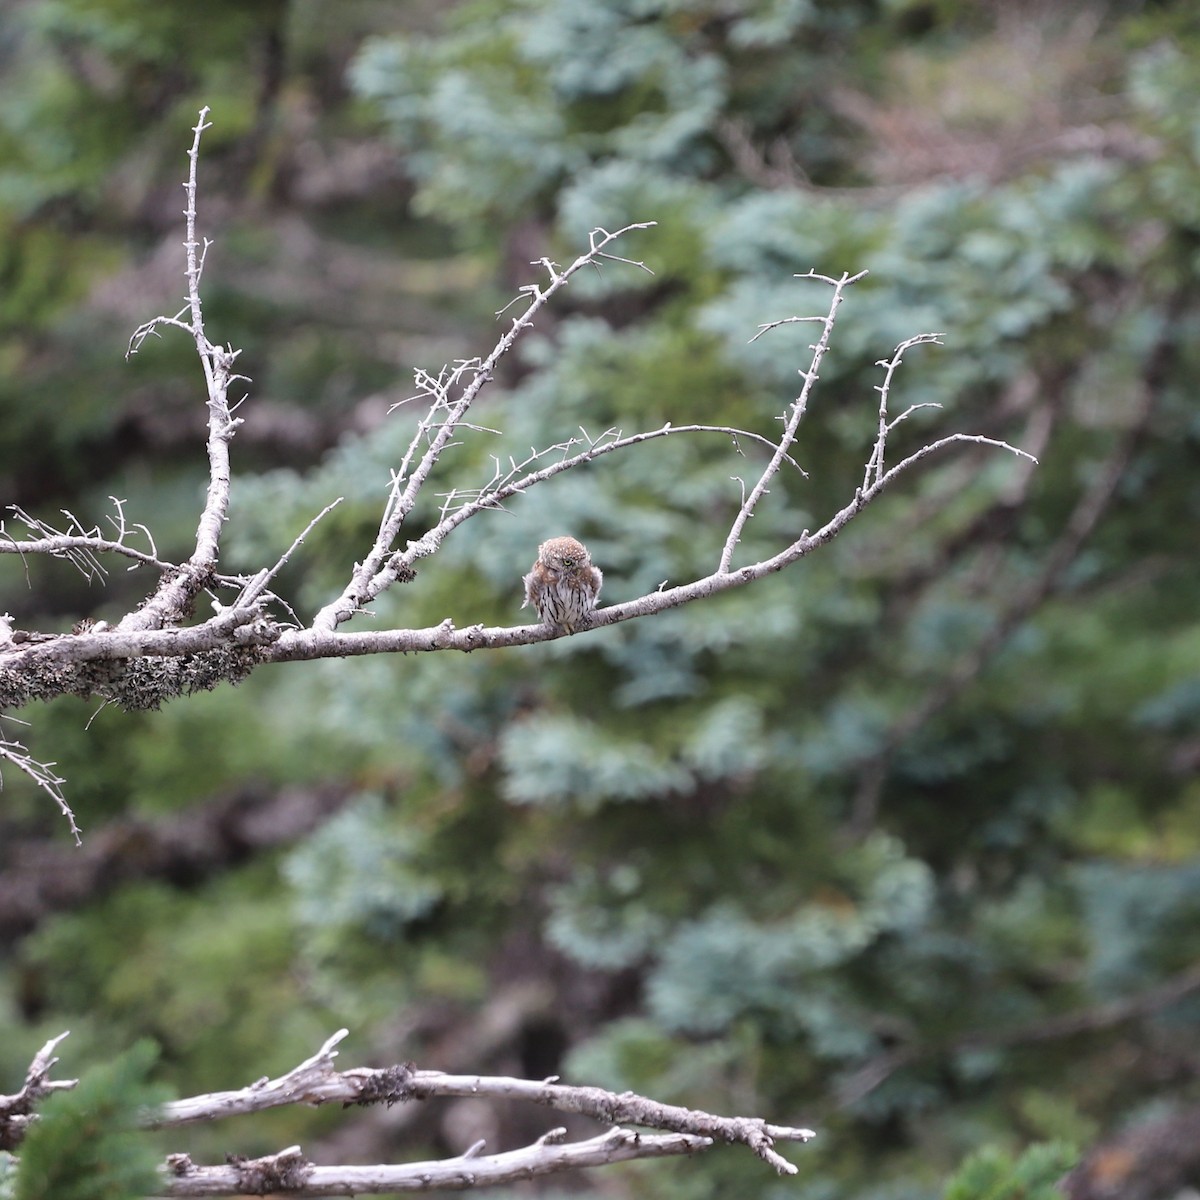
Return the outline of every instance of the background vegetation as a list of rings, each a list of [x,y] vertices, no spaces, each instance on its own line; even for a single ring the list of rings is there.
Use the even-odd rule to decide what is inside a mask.
[[[1200,575],[1196,574],[1200,28],[1191,3],[961,4],[931,0],[522,0],[166,5],[149,0],[25,0],[0,12],[0,497],[52,519],[64,507],[92,524],[121,496],[168,553],[189,541],[204,479],[202,393],[192,350],[181,335],[122,359],[131,329],[182,296],[180,182],[197,109],[214,110],[201,168],[201,226],[217,240],[205,277],[210,334],[241,346],[252,383],[235,449],[232,543],[242,564],[270,562],[335,495],[348,500],[317,529],[286,583],[301,611],[327,600],[375,520],[406,420],[385,410],[410,392],[411,372],[486,350],[500,309],[544,253],[566,259],[594,226],[656,219],[633,249],[657,274],[609,270],[576,288],[491,393],[485,419],[524,446],[609,427],[712,420],[770,431],[805,358],[803,325],[747,345],[759,322],[816,309],[797,272],[871,270],[846,303],[801,444],[808,480],[783,479],[748,535],[756,551],[818,524],[850,497],[871,444],[880,360],[912,333],[943,334],[907,361],[896,399],[945,405],[910,421],[910,443],[953,428],[1006,438],[1041,457],[1038,470],[990,452],[951,453],[907,480],[821,554],[762,584],[654,618],[519,652],[297,665],[259,674],[240,687],[135,716],[65,701],[31,712],[30,749],[57,760],[85,834],[80,853],[46,799],[6,776],[0,817],[0,1088],[14,1091],[36,1047],[67,1027],[70,1073],[152,1038],[161,1049],[153,1077],[185,1095],[288,1069],[346,1024],[342,1061],[563,1077],[820,1129],[786,1184],[743,1151],[603,1173],[622,1195],[910,1198],[1035,1194],[1089,1147],[1125,1136],[1120,1195],[1134,1196],[1156,1128],[1196,1118],[1200,1003]],[[726,444],[672,439],[594,464],[500,514],[470,522],[378,616],[380,625],[518,621],[522,573],[543,537],[568,531],[586,540],[616,602],[711,565],[740,494]],[[457,1107],[372,1114],[282,1114],[192,1136],[196,1156],[268,1152],[298,1140],[326,1161],[422,1155],[543,1131],[545,1116]],[[124,609],[150,586],[137,572],[88,583],[63,564],[7,562],[0,601],[22,628],[54,630]],[[483,435],[452,461],[458,484],[491,472]],[[1173,1196],[1200,1168],[1185,1159],[1156,1195]]]

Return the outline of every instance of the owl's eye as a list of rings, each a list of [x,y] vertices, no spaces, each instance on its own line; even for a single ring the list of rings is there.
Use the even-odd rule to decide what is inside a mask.
[[[562,560],[564,567],[573,568],[576,564],[576,559],[565,555]]]

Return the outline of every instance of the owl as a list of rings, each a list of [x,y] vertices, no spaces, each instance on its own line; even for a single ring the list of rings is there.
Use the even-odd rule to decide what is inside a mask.
[[[588,626],[602,586],[602,572],[592,564],[587,548],[571,536],[554,537],[540,545],[537,558],[530,572],[524,576],[525,602],[522,607],[532,603],[543,623],[555,629],[571,633]]]

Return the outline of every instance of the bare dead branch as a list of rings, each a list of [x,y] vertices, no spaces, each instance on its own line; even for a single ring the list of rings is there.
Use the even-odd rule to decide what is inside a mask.
[[[934,440],[889,468],[884,460],[888,433],[923,406],[917,402],[893,418],[887,410],[894,375],[910,346],[937,339],[925,333],[903,342],[884,365],[874,445],[853,498],[814,532],[806,529],[773,554],[734,570],[733,557],[747,524],[784,464],[804,474],[793,452],[845,292],[866,273],[833,277],[812,270],[798,277],[831,287],[830,305],[824,316],[789,316],[761,325],[753,340],[784,325],[811,322],[822,325],[798,394],[782,415],[778,437],[722,425],[666,425],[628,435],[611,428],[594,437],[586,430],[503,466],[497,457],[491,478],[479,488],[452,487],[442,494],[438,521],[419,537],[398,545],[402,529],[442,456],[466,432],[496,432],[471,419],[471,410],[499,361],[529,328],[542,308],[582,269],[613,262],[648,271],[646,263],[614,252],[618,239],[654,224],[639,221],[612,232],[599,226],[589,234],[587,249],[564,268],[547,258],[537,260],[547,279],[522,288],[513,303],[522,306],[486,357],[460,359],[436,373],[416,371],[417,396],[426,405],[390,481],[374,541],[339,596],[320,609],[308,629],[269,587],[332,505],[312,520],[273,566],[243,577],[219,574],[220,532],[228,510],[230,487],[229,442],[241,421],[228,397],[238,351],[214,345],[206,336],[200,284],[211,242],[196,235],[198,158],[209,109],[203,108],[193,131],[185,193],[187,303],[173,316],[159,316],[139,327],[130,342],[131,353],[164,326],[186,329],[195,342],[207,389],[209,483],[191,556],[178,566],[159,559],[147,528],[127,523],[121,501],[115,500],[114,537],[105,538],[67,512],[68,529],[59,531],[14,508],[14,516],[37,536],[21,539],[0,528],[0,552],[56,555],[71,559],[90,579],[104,574],[99,554],[116,553],[163,572],[156,593],[112,628],[101,622],[82,625],[69,635],[0,629],[0,710],[67,693],[138,708],[155,707],[167,698],[243,677],[262,663],[367,654],[496,648],[537,643],[567,634],[546,624],[458,628],[449,617],[429,628],[348,632],[339,627],[393,584],[413,579],[418,561],[436,553],[447,536],[467,520],[564,473],[647,441],[675,434],[722,433],[740,456],[746,444],[769,449],[768,461],[752,485],[738,478],[740,500],[712,574],[671,587],[668,579],[646,596],[591,613],[590,629],[646,616],[764,578],[829,542],[900,474],[936,451],[964,441],[1004,449],[1034,461],[1032,456],[994,438],[956,433]],[[8,747],[12,761],[63,803],[60,780],[15,744]],[[185,627],[203,591],[213,596],[214,617]],[[148,537],[150,553],[129,546],[134,531]],[[217,598],[217,589],[237,589],[229,606]]]
[[[159,326],[169,326],[178,328],[190,334],[193,328],[178,317],[156,316],[138,327],[131,336],[126,353],[127,359],[138,352],[148,336],[162,337],[158,330]],[[186,307],[181,313],[187,311]]]
[[[70,1090],[76,1086],[76,1080],[51,1081],[47,1077],[59,1060],[54,1055],[54,1050],[68,1035],[69,1030],[48,1041],[33,1058],[20,1091],[12,1095],[0,1095],[0,1150],[10,1151],[16,1147],[23,1138],[37,1103],[55,1091]]]
[[[0,760],[11,765],[27,777],[53,800],[67,821],[71,833],[77,846],[81,845],[81,834],[73,812],[62,790],[66,780],[57,774],[54,762],[44,762],[34,758],[19,740],[0,737]],[[0,789],[4,785],[0,777]],[[7,719],[16,720],[9,715]]]
[[[746,1145],[783,1175],[795,1173],[796,1168],[773,1149],[775,1141],[806,1142],[816,1136],[813,1130],[768,1124],[758,1118],[725,1118],[704,1112],[663,1104],[628,1092],[617,1094],[597,1088],[564,1085],[552,1080],[537,1082],[511,1078],[445,1074],[434,1071],[414,1071],[406,1090],[414,1098],[453,1096],[519,1099],[612,1124],[628,1124],[701,1136],[712,1140]]]
[[[111,496],[117,512],[116,518],[108,517],[118,534],[115,539],[104,538],[98,527],[87,528],[70,512],[62,510],[69,520],[68,530],[60,530],[26,512],[19,505],[8,505],[14,519],[39,536],[17,538],[7,530],[5,521],[0,521],[0,554],[45,555],[70,561],[89,581],[106,576],[105,568],[96,556],[102,553],[113,553],[133,559],[135,565],[150,565],[162,570],[174,569],[174,565],[159,559],[151,532],[141,523],[130,528],[126,522],[123,509],[124,501]],[[127,544],[125,539],[133,530],[145,536],[150,546],[150,552],[141,551]]]
[[[443,1161],[389,1166],[316,1168],[294,1147],[255,1161],[229,1155],[225,1167],[197,1167],[187,1155],[172,1154],[164,1169],[164,1196],[189,1196],[286,1193],[303,1197],[473,1187],[631,1159],[703,1152],[717,1142],[745,1145],[780,1174],[795,1174],[798,1168],[774,1149],[776,1142],[807,1142],[815,1136],[813,1130],[770,1124],[759,1118],[726,1117],[656,1102],[630,1093],[503,1077],[453,1075],[404,1065],[336,1071],[337,1046],[349,1033],[344,1028],[330,1037],[315,1054],[279,1078],[261,1080],[242,1089],[171,1102],[145,1117],[143,1127],[162,1130],[297,1104],[339,1103],[344,1107],[412,1102],[437,1097],[483,1097],[498,1100],[525,1100],[560,1111],[589,1117],[612,1127],[596,1136],[568,1144],[564,1128],[553,1128],[525,1148],[486,1156],[479,1141],[460,1156]],[[75,1081],[49,1081],[47,1075],[58,1060],[51,1055],[65,1034],[47,1044],[34,1060],[21,1093],[0,1100],[0,1148],[10,1148],[20,1143],[37,1101],[53,1090],[74,1087]],[[645,1134],[622,1126],[630,1125],[657,1131]]]
[[[177,1197],[283,1194],[300,1198],[456,1190],[519,1182],[533,1177],[633,1160],[696,1153],[711,1147],[710,1139],[679,1134],[647,1135],[616,1127],[584,1141],[563,1144],[547,1137],[521,1149],[486,1156],[471,1152],[446,1160],[399,1164],[322,1167],[307,1162],[298,1146],[257,1160],[235,1160],[220,1167],[195,1166],[187,1155],[171,1155],[165,1170],[164,1196]]]
[[[184,329],[193,337],[205,377],[207,391],[209,483],[205,502],[197,527],[194,552],[180,570],[165,574],[155,594],[140,608],[126,615],[117,626],[123,632],[154,629],[177,623],[188,614],[197,595],[211,582],[219,559],[220,536],[229,505],[230,479],[229,444],[242,419],[232,415],[228,394],[229,385],[240,377],[231,370],[241,351],[215,345],[206,337],[200,286],[206,254],[211,244],[206,238],[202,247],[197,240],[197,181],[200,143],[204,131],[212,126],[207,122],[208,106],[202,107],[188,154],[190,166],[185,188],[187,306],[174,317],[157,317],[140,328],[131,340],[130,353],[138,349],[147,335],[163,325]]]
[[[939,407],[935,405],[912,405],[899,417],[889,421],[888,404],[893,379],[906,351],[916,344],[942,344],[938,334],[919,334],[899,344],[890,360],[881,360],[876,364],[885,368],[884,382],[876,388],[880,397],[877,438],[872,453],[867,462],[864,474],[863,489],[869,487],[872,482],[879,482],[884,472],[886,444],[888,435],[895,426],[903,421],[913,412],[922,407]]]
[[[228,634],[259,648],[259,662],[278,662],[363,654],[499,648],[549,640],[564,634],[544,625],[459,629],[448,618],[432,628],[347,632],[335,627],[350,614],[345,606],[352,592],[364,603],[398,579],[410,578],[414,562],[434,553],[446,536],[466,519],[556,475],[611,452],[675,432],[715,431],[772,445],[772,456],[756,484],[745,494],[727,538],[717,570],[709,576],[595,612],[590,627],[597,628],[663,611],[775,573],[831,540],[901,474],[934,452],[963,441],[1009,450],[1032,461],[1032,456],[999,440],[971,434],[952,434],[928,444],[885,471],[879,471],[879,436],[868,464],[869,485],[858,489],[851,501],[815,532],[806,531],[775,555],[733,570],[729,561],[747,520],[784,461],[796,465],[789,453],[809,400],[843,292],[862,275],[833,278],[810,271],[806,276],[835,288],[829,312],[819,319],[823,327],[800,394],[790,407],[783,433],[777,443],[727,426],[667,426],[624,437],[611,430],[594,439],[585,433],[586,448],[571,455],[573,439],[532,456],[458,506],[447,505],[440,523],[402,551],[380,558],[380,546],[389,545],[415,500],[416,491],[488,377],[491,366],[528,324],[530,312],[591,258],[594,248],[560,272],[550,264],[551,285],[536,289],[535,298],[485,360],[463,360],[435,378],[423,373],[417,379],[431,401],[394,480],[374,548],[354,577],[364,582],[356,591],[353,585],[307,629],[264,628],[259,610],[250,605],[226,609],[202,625],[187,629],[99,632],[11,648],[9,662],[0,654],[0,680],[5,665],[17,671],[104,659],[184,655],[217,648]],[[534,471],[519,473],[551,451],[566,456]],[[596,233],[593,248],[607,245],[617,234]],[[250,595],[261,595],[262,573],[248,586]],[[764,331],[788,323],[786,319],[763,326]],[[887,421],[885,412],[884,433],[903,417]]]
[[[525,290],[530,302],[484,359],[462,361],[448,377],[441,375],[435,379],[424,372],[417,372],[417,384],[431,399],[429,411],[420,423],[392,483],[390,494],[373,547],[356,569],[343,594],[317,614],[312,627],[317,632],[333,631],[398,578],[390,566],[391,551],[402,524],[415,505],[419,492],[499,362],[526,330],[532,328],[533,318],[574,275],[600,258],[617,258],[605,249],[626,233],[651,227],[653,222],[632,223],[612,233],[597,228],[589,234],[589,249],[560,272],[549,260],[541,260],[551,279],[547,285],[531,285]],[[421,443],[427,443],[425,451],[417,457]],[[435,545],[424,550],[432,554]]]
[[[587,1116],[611,1125],[628,1124],[747,1145],[783,1174],[796,1169],[772,1149],[775,1140],[805,1142],[815,1136],[812,1130],[773,1125],[756,1118],[729,1118],[660,1103],[629,1093],[618,1094],[595,1088],[564,1085],[552,1080],[538,1082],[506,1077],[459,1075],[417,1069],[408,1064],[379,1069],[361,1067],[338,1073],[334,1068],[338,1045],[349,1033],[344,1028],[330,1037],[317,1053],[280,1078],[260,1081],[242,1090],[205,1095],[166,1104],[150,1124],[159,1129],[249,1113],[294,1103],[317,1104],[335,1102],[344,1104],[387,1103],[443,1097],[482,1097],[500,1100],[524,1100],[560,1111]]]
[[[769,462],[758,480],[745,497],[732,524],[720,555],[716,574],[729,574],[733,554],[746,524],[788,454],[795,439],[799,425],[806,411],[813,387],[817,382],[820,364],[827,350],[835,319],[846,288],[865,276],[865,270],[852,276],[845,272],[838,280],[811,271],[797,278],[813,279],[829,284],[834,290],[828,313],[822,318],[788,318],[762,326],[752,341],[766,332],[788,322],[814,320],[822,322],[822,332],[813,350],[808,370],[802,373],[804,380],[800,394],[790,407],[785,423],[784,431]]]

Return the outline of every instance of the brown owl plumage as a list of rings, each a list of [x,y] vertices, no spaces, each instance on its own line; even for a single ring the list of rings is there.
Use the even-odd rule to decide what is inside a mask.
[[[525,605],[533,605],[545,625],[571,633],[588,626],[601,589],[603,577],[600,570],[592,564],[588,550],[575,538],[564,536],[550,539],[540,545],[537,558],[530,572],[524,576]]]

